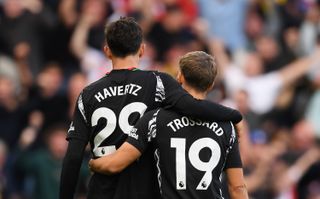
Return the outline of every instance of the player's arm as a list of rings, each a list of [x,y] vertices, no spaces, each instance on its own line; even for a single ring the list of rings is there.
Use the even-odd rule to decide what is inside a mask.
[[[244,179],[243,173],[243,169],[241,168],[230,168],[226,170],[228,184],[228,188],[231,199],[248,199],[248,195],[246,185]]]
[[[60,199],[68,199],[73,198],[75,191],[78,179],[80,169],[86,144],[84,141],[76,139],[70,139],[69,142],[68,147],[63,163],[62,172],[61,170],[60,187]]]
[[[143,116],[136,124],[132,129],[128,136],[127,141],[122,144],[114,153],[94,160],[90,160],[89,165],[90,169],[96,172],[106,174],[111,174],[120,172],[132,163],[138,158],[140,157],[143,152],[147,147],[149,142],[152,139],[148,139],[148,135],[150,135],[148,127],[149,122],[153,116],[156,111],[150,111]]]
[[[60,199],[69,199],[73,198],[75,191],[78,179],[79,173],[83,158],[85,149],[89,139],[89,131],[86,118],[84,112],[82,101],[82,96],[80,95],[75,111],[73,123],[71,124],[67,135],[68,145],[67,151],[65,157],[63,161],[63,165],[61,173],[60,182]]]
[[[162,107],[171,109],[174,111],[183,115],[190,116],[204,120],[213,121],[232,121],[233,123],[237,123],[241,121],[242,117],[239,111],[223,106],[222,105],[205,100],[198,100],[194,98],[189,94],[180,86],[178,82],[173,79],[170,75],[164,73],[160,73],[160,78],[162,79],[165,91],[165,98],[162,103]]]
[[[248,194],[243,174],[242,164],[239,149],[238,141],[235,130],[234,126],[231,123],[232,131],[232,135],[230,141],[229,152],[227,155],[226,163],[225,166],[227,178],[228,186],[229,193],[231,197],[231,199],[248,199]]]
[[[95,159],[91,159],[89,162],[89,167],[92,171],[109,175],[112,174],[118,173],[120,172],[132,163],[138,158],[141,156],[141,152],[136,148],[132,145],[125,141],[117,151],[109,155]]]

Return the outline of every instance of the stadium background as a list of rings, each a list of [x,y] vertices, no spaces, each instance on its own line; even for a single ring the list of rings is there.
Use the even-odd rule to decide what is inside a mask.
[[[84,86],[104,75],[111,67],[111,63],[102,55],[104,23],[125,16],[131,16],[137,19],[143,28],[147,49],[139,67],[147,70],[154,69],[168,72],[172,75],[176,75],[179,56],[191,50],[202,50],[215,54],[219,67],[219,79],[208,99],[240,110],[245,119],[245,127],[240,139],[240,145],[246,180],[250,198],[265,199],[320,199],[320,153],[317,147],[320,137],[320,68],[317,61],[303,65],[301,70],[291,69],[290,63],[319,54],[320,2],[315,0],[0,0],[0,188],[1,198],[39,198],[44,199],[57,198],[62,160],[67,146],[64,138],[71,119],[75,100]],[[85,198],[86,186],[89,174],[85,160],[80,179],[77,198]]]

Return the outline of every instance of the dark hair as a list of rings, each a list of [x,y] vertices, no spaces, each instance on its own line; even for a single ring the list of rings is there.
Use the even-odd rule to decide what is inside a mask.
[[[213,57],[202,51],[194,51],[188,53],[181,57],[179,64],[181,72],[185,79],[187,83],[188,84],[195,89],[202,92],[207,91],[212,85],[217,75],[217,66],[215,61]]]
[[[105,39],[108,46],[111,51],[115,56],[120,57],[125,57],[129,55],[133,55],[137,53],[139,49],[142,42],[143,37],[141,28],[138,23],[133,19],[135,18],[127,17],[120,17],[120,19],[111,23],[106,25],[105,30]]]

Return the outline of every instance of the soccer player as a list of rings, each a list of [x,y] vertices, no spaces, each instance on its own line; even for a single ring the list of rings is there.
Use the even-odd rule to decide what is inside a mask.
[[[220,199],[224,198],[221,191],[222,187],[220,180],[221,173],[224,169],[227,176],[229,191],[232,199],[247,199],[248,197],[244,180],[241,161],[239,153],[237,136],[232,122],[209,122],[182,115],[172,111],[159,108],[145,114],[137,123],[131,131],[127,140],[115,153],[96,160],[91,160],[89,163],[90,168],[95,171],[110,174],[119,172],[142,155],[141,154],[151,146],[156,148],[156,154],[158,173],[158,180],[162,198],[167,199],[173,199],[177,198],[192,199],[213,198]],[[188,53],[180,59],[180,72],[178,76],[179,81],[186,90],[196,98],[201,99],[205,99],[207,92],[212,88],[217,72],[217,68],[216,64],[211,56],[201,51],[197,51]]]
[[[70,199],[74,197],[77,180],[85,148],[89,141],[94,159],[113,153],[126,139],[132,127],[145,112],[160,107],[170,107],[177,112],[186,115],[191,115],[202,119],[231,120],[236,123],[242,119],[239,112],[204,100],[197,100],[185,92],[177,82],[167,74],[151,71],[142,71],[137,69],[139,58],[143,55],[145,46],[142,41],[142,31],[138,24],[131,18],[122,18],[106,26],[105,33],[106,44],[104,51],[106,56],[112,60],[113,70],[102,78],[86,87],[79,96],[75,109],[74,118],[67,135],[68,149],[64,160],[61,174],[60,199]],[[147,150],[147,155],[118,175],[110,176],[94,173],[89,182],[87,199],[107,198],[154,198],[157,193],[157,182],[154,176],[155,171],[152,166],[153,154]],[[142,183],[147,184],[142,188],[138,185]]]

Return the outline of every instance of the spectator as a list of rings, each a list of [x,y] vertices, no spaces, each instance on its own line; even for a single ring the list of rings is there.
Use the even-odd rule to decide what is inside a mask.
[[[257,114],[262,114],[266,113],[272,109],[281,89],[286,85],[290,84],[310,71],[313,66],[313,64],[317,62],[317,50],[313,56],[306,57],[282,67],[282,69],[271,73],[263,74],[264,69],[260,57],[255,53],[248,54],[245,58],[243,71],[242,70],[231,64],[229,58],[225,53],[225,51],[221,43],[214,41],[212,44],[212,51],[216,54],[217,58],[221,62],[220,66],[225,68],[223,70],[224,79],[226,82],[227,90],[232,93],[239,89],[244,89],[248,93],[250,109]],[[237,79],[232,78],[236,73]]]
[[[300,31],[301,32],[300,37],[300,46],[301,54],[303,55],[307,55],[311,53],[315,47],[315,46],[317,39],[317,32],[319,32],[319,22],[320,16],[319,9],[317,6],[313,6],[307,11],[305,19],[302,23]]]
[[[62,71],[60,67],[57,63],[49,63],[39,74],[37,78],[37,86],[34,91],[33,95],[30,98],[30,103],[33,110],[38,110],[42,112],[44,121],[42,128],[47,128],[52,125],[56,123],[63,123],[68,124],[68,114],[66,110],[68,110],[68,102],[67,98],[62,91],[63,77]],[[44,133],[38,136],[46,136]],[[39,138],[38,140],[42,140],[44,138]]]
[[[84,11],[80,19],[72,36],[70,45],[72,53],[80,60],[81,69],[87,76],[89,83],[90,83],[102,77],[106,72],[111,70],[111,61],[106,58],[104,54],[101,53],[101,51],[89,46],[88,41],[89,34],[90,30],[94,25],[98,19],[96,18],[100,16],[94,15],[92,17],[89,11]]]
[[[265,35],[260,35],[256,40],[255,45],[257,52],[260,57],[261,58],[264,70],[263,72],[266,73],[281,69],[284,66],[295,60],[295,58],[290,52],[282,51],[278,45],[275,39],[271,36]]]
[[[17,70],[15,65],[13,61],[7,58],[2,56],[0,59],[0,127],[1,131],[0,134],[0,138],[7,144],[10,149],[15,145],[22,129],[23,129],[26,124],[27,120],[27,110],[25,105],[21,104],[19,100],[19,96],[20,84]]]
[[[47,137],[44,130],[58,122],[69,123],[76,95],[83,86],[105,75],[110,69],[111,63],[101,51],[104,21],[111,21],[122,16],[133,16],[140,24],[148,39],[140,69],[157,69],[175,75],[179,56],[191,50],[199,50],[216,53],[221,73],[216,83],[216,90],[208,95],[208,99],[238,108],[245,117],[244,127],[247,132],[240,140],[240,149],[243,160],[249,190],[252,198],[264,198],[273,199],[280,196],[287,197],[294,191],[298,199],[314,199],[319,196],[319,162],[301,171],[301,177],[293,182],[287,179],[288,173],[310,149],[308,147],[295,155],[291,152],[309,136],[296,136],[296,128],[307,129],[305,121],[311,124],[315,138],[320,137],[320,93],[319,64],[309,65],[304,57],[312,56],[319,39],[319,0],[145,0],[0,0],[0,138],[6,147],[5,169],[1,171],[6,174],[0,181],[5,191],[4,198],[17,198],[28,195],[28,191],[18,192],[20,181],[30,187],[33,181],[14,179],[13,163],[16,158],[14,150],[23,129],[35,130],[35,134],[24,134],[35,140],[29,149],[34,151],[46,145],[41,141]],[[284,178],[279,185],[279,175]],[[300,68],[296,64],[305,66]]]
[[[187,26],[186,21],[185,15],[181,9],[178,5],[174,4],[175,5],[170,5],[166,7],[166,11],[162,19],[158,22],[154,23],[150,30],[147,34],[147,39],[155,48],[157,53],[156,60],[159,61],[164,61],[166,52],[170,50],[173,47],[177,45],[184,45],[193,40],[194,40],[195,36],[191,31],[190,27]]]
[[[41,0],[26,0],[22,1],[16,0],[5,0],[3,4],[4,15],[1,23],[0,24],[0,39],[3,44],[1,51],[13,56],[19,44],[23,43],[30,48],[30,53],[28,57],[28,61],[31,68],[31,70],[34,75],[38,73],[43,63],[43,47],[41,41],[43,31],[50,28],[54,26],[55,18],[50,11],[46,9]]]
[[[42,198],[51,199],[58,198],[60,173],[62,166],[62,161],[67,148],[67,144],[65,141],[65,135],[67,130],[66,126],[56,125],[47,129],[46,136],[46,147],[35,151],[28,150],[33,142],[35,138],[35,132],[32,132],[32,129],[26,129],[22,134],[20,138],[18,148],[19,146],[18,158],[16,162],[16,166],[19,172],[22,172],[26,176],[30,177],[34,182],[34,186],[31,191],[32,193],[32,198],[37,199],[44,199]]]
[[[245,19],[249,1],[245,0],[233,0],[229,1],[213,0],[198,0],[200,15],[209,23],[209,28],[208,37],[212,39],[217,39],[221,40],[225,43],[227,48],[234,52],[237,50],[244,49],[246,46],[246,38],[244,28]]]
[[[315,140],[314,131],[309,123],[305,121],[299,121],[293,129],[291,141],[289,148],[277,162],[280,169],[276,172],[277,178],[274,185],[275,193],[276,197],[279,198],[286,196],[293,195],[295,190],[294,188],[297,184],[303,175],[312,165],[320,160],[320,153],[319,149],[315,145]]]

